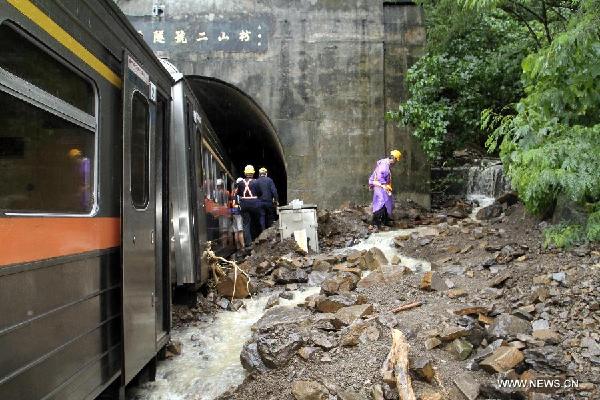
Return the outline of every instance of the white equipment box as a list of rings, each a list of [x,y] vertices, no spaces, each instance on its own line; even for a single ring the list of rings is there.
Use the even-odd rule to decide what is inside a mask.
[[[296,231],[305,231],[306,238],[308,242],[308,247],[318,254],[319,248],[317,228],[318,228],[317,215],[317,206],[308,204],[305,205],[300,202],[295,204],[292,202],[290,205],[279,207],[279,230],[282,239],[289,238]],[[296,241],[305,235],[301,234],[303,235],[296,235]]]

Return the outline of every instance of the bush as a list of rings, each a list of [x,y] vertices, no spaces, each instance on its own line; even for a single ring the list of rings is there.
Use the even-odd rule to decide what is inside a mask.
[[[549,227],[544,230],[544,247],[548,248],[552,246],[559,248],[569,248],[575,245],[582,244],[585,240],[585,233],[584,228],[580,225],[569,225],[562,224]]]

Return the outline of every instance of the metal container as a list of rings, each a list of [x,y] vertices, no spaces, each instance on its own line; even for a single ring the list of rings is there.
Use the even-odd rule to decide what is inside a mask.
[[[308,243],[308,248],[315,252],[319,253],[319,248],[317,228],[318,228],[317,215],[317,206],[310,204],[303,204],[301,205],[291,205],[283,206],[278,208],[279,214],[279,229],[282,239],[291,237],[294,232],[297,231],[305,230]]]

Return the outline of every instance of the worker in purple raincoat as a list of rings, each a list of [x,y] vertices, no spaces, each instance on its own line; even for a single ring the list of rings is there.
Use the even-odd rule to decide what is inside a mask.
[[[398,150],[392,150],[389,157],[378,161],[375,169],[369,179],[369,187],[373,192],[373,224],[377,226],[386,225],[390,225],[391,221],[391,217],[394,205],[394,201],[392,189],[391,171],[390,168],[401,159],[401,152]]]

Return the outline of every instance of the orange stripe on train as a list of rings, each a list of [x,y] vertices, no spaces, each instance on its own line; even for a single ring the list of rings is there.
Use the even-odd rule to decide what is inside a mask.
[[[95,218],[0,218],[0,266],[28,262],[69,255],[95,250],[120,246],[121,241],[120,232],[120,218],[101,217]]]

